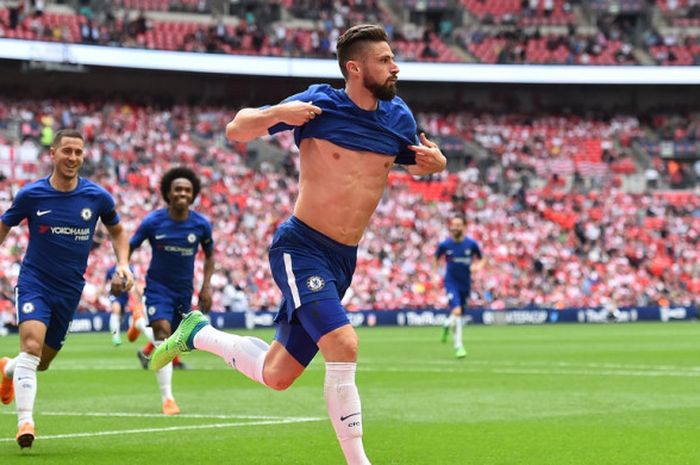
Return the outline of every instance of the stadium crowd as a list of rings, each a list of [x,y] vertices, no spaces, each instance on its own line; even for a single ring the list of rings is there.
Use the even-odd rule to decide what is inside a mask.
[[[695,190],[628,194],[619,188],[618,164],[629,159],[630,144],[656,128],[642,127],[634,117],[623,116],[602,120],[565,115],[541,116],[455,113],[447,115],[419,113],[419,125],[444,140],[461,139],[483,147],[490,163],[419,181],[400,170],[391,173],[389,187],[360,246],[357,274],[346,300],[349,309],[446,306],[445,294],[430,270],[437,242],[447,236],[447,220],[457,212],[467,216],[467,233],[480,242],[487,264],[475,277],[473,304],[497,308],[530,306],[565,307],[598,306],[613,301],[618,305],[697,304],[700,291],[700,200],[695,179]],[[213,280],[215,310],[240,306],[242,292],[251,309],[274,309],[280,299],[268,269],[266,251],[276,225],[290,215],[296,194],[296,153],[290,133],[268,140],[287,154],[282,164],[253,165],[244,144],[228,145],[221,129],[232,116],[232,110],[201,106],[174,106],[166,109],[114,101],[102,102],[4,99],[0,103],[0,207],[4,210],[23,181],[41,176],[48,163],[46,148],[56,127],[78,126],[85,134],[90,154],[83,173],[113,193],[127,228],[132,231],[149,211],[163,206],[157,183],[168,167],[184,163],[197,168],[205,183],[196,208],[213,219],[217,268]],[[104,277],[112,256],[105,234],[99,234],[86,274],[87,280],[81,310],[106,309]],[[0,308],[11,311],[12,291],[27,238],[25,228],[16,228],[1,249],[0,284],[3,298]],[[146,246],[133,255],[137,274],[143,279],[150,254]],[[659,130],[669,130],[673,122],[657,120]],[[660,177],[669,177],[660,164]]]
[[[398,16],[383,2],[346,0],[291,0],[242,4],[233,15],[226,17],[214,13],[207,2],[199,0],[125,0],[106,2],[93,9],[90,1],[82,1],[76,10],[50,10],[43,0],[23,0],[0,10],[0,37],[179,51],[276,56],[333,58],[336,38],[350,25],[362,22],[380,23],[384,26],[401,61],[475,62],[509,64],[637,65],[642,64],[677,65],[696,65],[700,63],[699,7],[695,1],[661,0],[652,5],[632,0],[611,9],[608,1],[596,0],[582,2],[558,0],[463,0],[458,7],[437,1],[430,5],[436,11],[428,20],[416,1],[405,0],[402,6],[415,11],[410,20]],[[163,18],[162,11],[174,12]]]

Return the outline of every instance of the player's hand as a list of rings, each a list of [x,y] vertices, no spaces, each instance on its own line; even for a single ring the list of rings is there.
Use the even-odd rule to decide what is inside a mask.
[[[134,283],[134,278],[132,273],[128,265],[117,265],[115,269],[115,277],[120,280],[124,291],[129,291]]]
[[[120,296],[124,291],[124,287],[122,278],[121,278],[115,273],[112,277],[110,284],[110,294],[116,297]]]
[[[277,106],[281,122],[285,123],[292,126],[300,126],[309,122],[322,113],[322,109],[319,107],[314,105],[310,102],[292,101]]]
[[[210,287],[202,287],[199,293],[198,297],[198,301],[199,307],[202,312],[206,313],[210,311],[212,306],[212,295]]]
[[[420,141],[421,145],[409,145],[408,148],[416,153],[416,166],[422,175],[425,175],[439,172],[445,169],[447,162],[446,158],[442,153],[438,145],[431,141],[421,131],[420,136]]]

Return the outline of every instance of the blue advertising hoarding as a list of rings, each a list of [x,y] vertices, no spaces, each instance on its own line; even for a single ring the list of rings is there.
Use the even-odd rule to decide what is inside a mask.
[[[563,310],[549,309],[509,309],[505,310],[473,309],[465,311],[465,323],[490,325],[513,324],[600,323],[609,322],[608,313],[605,309],[595,308],[571,308]],[[442,324],[449,314],[448,310],[438,309],[400,309],[398,310],[369,310],[349,313],[350,322],[356,327],[393,326],[437,326]],[[616,315],[616,322],[658,321],[665,322],[697,319],[697,308],[690,306],[675,306],[673,307],[633,307],[621,308]],[[215,312],[210,313],[212,325],[220,329],[249,329],[274,326],[274,312],[261,311],[257,312],[231,312],[227,313]],[[108,331],[109,313],[77,314],[71,325],[70,332]]]

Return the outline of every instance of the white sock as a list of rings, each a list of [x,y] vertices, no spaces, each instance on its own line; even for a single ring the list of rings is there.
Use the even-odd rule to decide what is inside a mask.
[[[172,392],[172,378],[173,370],[172,361],[156,372],[156,376],[159,387],[161,394],[162,402],[168,399],[174,399]],[[157,347],[164,341],[155,341],[153,346]]]
[[[147,326],[146,318],[139,318],[134,324],[137,329],[146,336],[151,343],[155,343],[153,331],[151,327]]]
[[[454,348],[457,349],[463,347],[463,335],[462,337],[463,329],[462,316],[455,316],[454,337]]]
[[[324,386],[324,395],[329,416],[348,465],[369,465],[370,462],[365,453],[362,441],[362,434],[361,405],[358,391],[355,382],[356,362],[327,362]]]
[[[443,324],[444,327],[449,327],[453,325],[455,319],[455,315],[451,313],[447,319],[446,318]]]
[[[110,331],[113,336],[119,336],[120,334],[120,317],[118,314],[112,313],[110,316],[109,323],[109,327]]]
[[[17,362],[18,357],[17,357],[10,359],[7,363],[4,370],[4,375],[7,377],[13,377],[14,372]]]
[[[207,324],[196,334],[193,340],[194,347],[220,356],[227,364],[251,379],[265,385],[263,378],[263,370],[265,358],[270,347],[267,343],[258,338],[236,335],[222,332]]]
[[[16,364],[14,368],[13,380],[15,395],[15,400],[18,418],[18,427],[27,422],[34,424],[33,417],[33,410],[37,389],[37,368],[40,362],[40,358],[25,352],[20,352],[16,359]]]

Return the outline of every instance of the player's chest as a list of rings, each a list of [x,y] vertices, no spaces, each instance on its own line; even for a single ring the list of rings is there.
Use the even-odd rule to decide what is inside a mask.
[[[93,228],[99,215],[97,202],[89,198],[84,198],[50,199],[39,198],[34,202],[28,213],[29,222],[34,225],[59,226],[78,228]]]
[[[186,225],[170,223],[157,226],[153,229],[150,239],[152,245],[155,250],[162,252],[186,256],[193,255],[196,251],[202,236],[200,229],[194,225]]]
[[[472,250],[467,247],[459,246],[457,247],[453,247],[447,250],[446,253],[447,259],[450,261],[467,258],[470,258],[472,255]]]

